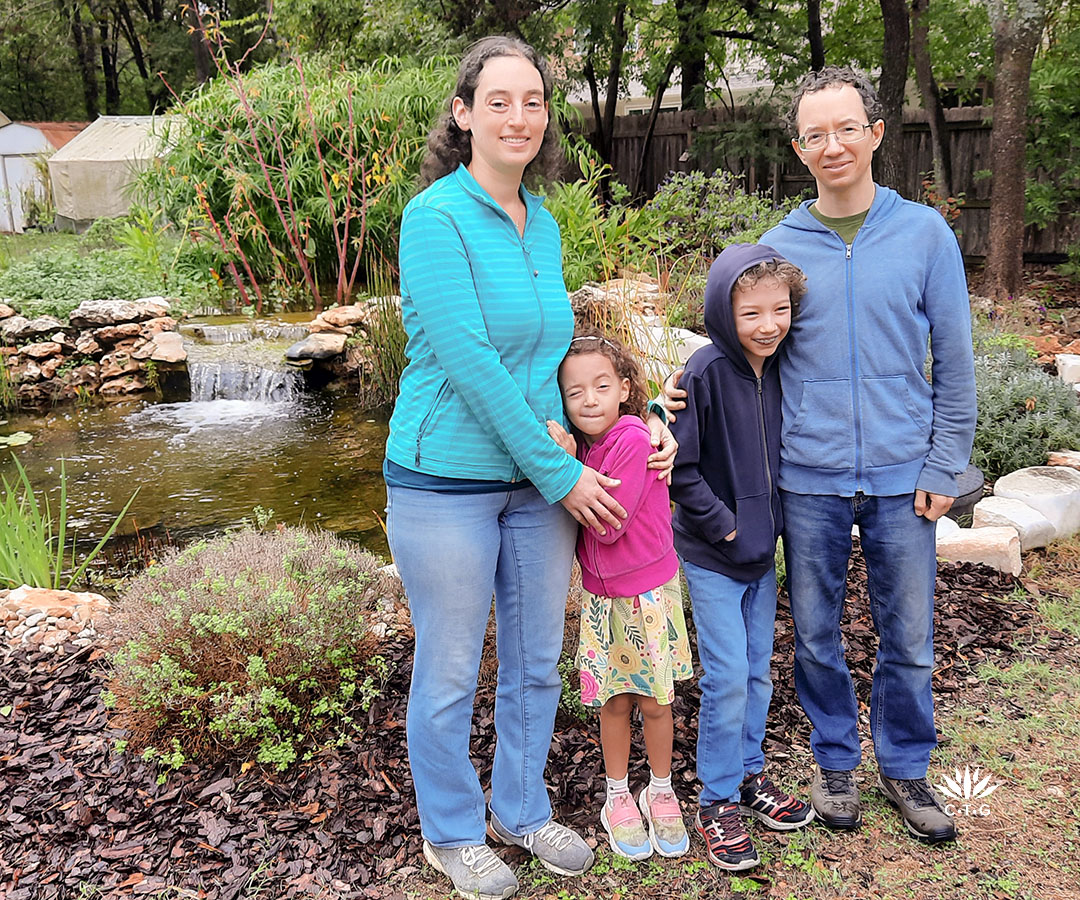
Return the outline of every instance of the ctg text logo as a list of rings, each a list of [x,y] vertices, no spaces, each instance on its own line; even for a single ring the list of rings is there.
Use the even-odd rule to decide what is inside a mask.
[[[951,778],[947,775],[943,775],[943,783],[936,786],[938,791],[946,797],[945,810],[950,816],[975,816],[984,817],[989,815],[990,809],[986,799],[1001,785],[990,783],[992,775],[981,776],[981,769],[965,766],[962,771],[958,768],[954,770],[955,778]]]

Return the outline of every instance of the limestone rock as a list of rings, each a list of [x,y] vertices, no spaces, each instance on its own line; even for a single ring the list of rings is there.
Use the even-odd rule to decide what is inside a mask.
[[[58,356],[54,356],[44,360],[40,364],[41,371],[43,378],[50,379],[54,376],[64,361],[62,357]]]
[[[92,334],[95,340],[104,345],[116,344],[120,341],[141,335],[141,325],[136,322],[124,322],[116,325],[107,325],[96,329]]]
[[[11,373],[12,380],[22,384],[35,382],[41,380],[42,374],[40,365],[36,362],[30,361],[20,368],[14,369]]]
[[[311,334],[341,334],[347,336],[351,335],[355,330],[353,326],[349,325],[337,326],[317,318],[308,325]]]
[[[1061,466],[1043,466],[1021,469],[996,480],[994,491],[996,496],[1019,500],[1043,514],[1053,525],[1057,537],[1069,536],[1080,529],[1080,471]]]
[[[8,318],[17,315],[15,309],[5,303],[0,302],[0,320]]]
[[[1062,381],[1068,384],[1075,384],[1080,383],[1080,355],[1074,354],[1057,354],[1055,358],[1058,374]]]
[[[1019,575],[1021,570],[1021,548],[1019,535],[1013,527],[982,527],[984,528],[958,529],[951,533],[937,536],[937,556],[942,559],[983,564],[1013,575]]]
[[[18,340],[22,336],[22,332],[25,326],[29,324],[29,320],[20,315],[15,315],[10,317],[7,317],[0,322],[0,337],[7,342],[13,342]]]
[[[170,331],[175,331],[177,327],[177,320],[169,316],[161,316],[149,319],[141,323],[141,334],[146,337],[152,337],[158,333]]]
[[[952,534],[961,529],[956,520],[946,515],[939,518],[936,523],[936,538],[939,539],[943,536]]]
[[[307,338],[292,345],[285,351],[286,360],[321,360],[330,359],[342,353],[345,348],[346,336],[342,334],[312,334]]]
[[[100,377],[105,380],[136,372],[142,368],[139,361],[132,358],[126,353],[113,353],[102,357],[100,364]]]
[[[50,404],[64,398],[64,385],[55,379],[21,383],[17,389],[17,397],[19,402],[27,406],[40,406]]]
[[[1049,453],[1048,458],[1047,465],[1052,466],[1064,466],[1080,470],[1080,451],[1064,450],[1060,450]]]
[[[114,325],[130,322],[138,322],[167,315],[169,308],[168,301],[161,297],[148,297],[133,301],[110,299],[84,301],[70,314],[69,321],[73,327],[86,328]]]
[[[99,392],[101,397],[117,397],[144,392],[150,389],[145,377],[141,374],[130,374],[102,383]]]
[[[76,352],[86,356],[98,357],[103,353],[103,349],[99,343],[95,340],[90,332],[84,332],[78,336],[75,346]]]
[[[316,322],[339,328],[365,323],[368,315],[366,307],[362,305],[351,305],[334,307],[321,313],[312,323],[313,326]]]
[[[1022,551],[1045,546],[1056,536],[1053,524],[1040,512],[1020,500],[999,496],[991,496],[980,501],[974,506],[973,527],[1014,527],[1019,534]]]
[[[19,353],[36,360],[41,360],[61,354],[63,348],[59,343],[52,341],[43,341],[31,344],[19,348]]]
[[[169,363],[178,363],[187,360],[187,353],[183,345],[183,339],[179,333],[171,331],[162,331],[154,336],[149,345],[152,349],[150,359],[156,362]]]
[[[66,376],[65,381],[73,387],[83,386],[92,392],[96,391],[100,384],[100,379],[98,375],[98,366],[95,364],[85,364],[72,369]]]
[[[75,345],[71,337],[63,331],[57,331],[48,339],[54,342],[60,344],[64,352],[70,352],[75,349]]]

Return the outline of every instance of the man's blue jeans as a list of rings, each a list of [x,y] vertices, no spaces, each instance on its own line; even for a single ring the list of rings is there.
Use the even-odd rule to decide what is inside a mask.
[[[561,687],[557,664],[562,649],[564,617],[577,525],[560,504],[549,505],[532,486],[507,493],[451,494],[388,486],[387,527],[389,544],[408,597],[415,636],[415,654],[407,717],[407,743],[423,836],[434,845],[447,848],[484,844],[486,813],[483,793],[469,754],[473,706],[483,641],[494,592],[499,666],[495,710],[497,741],[492,776],[491,810],[511,832],[521,835],[538,829],[552,817],[544,775]]]
[[[871,694],[871,733],[879,768],[888,778],[905,779],[925,777],[936,739],[931,682],[933,663],[933,606],[936,571],[935,523],[915,514],[913,494],[883,497],[859,495],[852,497],[797,494],[781,490],[787,581],[795,630],[795,685],[802,705],[814,727],[811,745],[817,763],[825,769],[850,770],[858,765],[861,757],[857,723],[857,705],[840,631],[853,524],[859,525],[861,546],[867,569],[870,609],[879,640]]]
[[[703,668],[697,744],[697,773],[703,788],[698,802],[702,806],[739,800],[739,786],[746,775],[760,773],[765,763],[762,748],[767,713],[772,693],[770,671],[777,600],[776,576],[774,567],[755,581],[743,582],[683,560],[683,567],[690,594],[700,662]]]

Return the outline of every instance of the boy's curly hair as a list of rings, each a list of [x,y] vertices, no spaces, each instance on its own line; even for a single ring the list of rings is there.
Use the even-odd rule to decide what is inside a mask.
[[[800,268],[785,260],[773,259],[755,264],[739,275],[732,287],[732,295],[737,290],[750,290],[763,281],[773,279],[788,287],[791,304],[791,319],[795,319],[799,311],[800,301],[805,294],[807,282],[806,277]]]
[[[627,399],[620,404],[619,415],[634,415],[644,420],[647,414],[649,397],[646,381],[642,368],[632,351],[617,339],[609,336],[594,328],[577,328],[564,359],[590,353],[598,353],[610,360],[616,375],[619,379],[626,378],[629,382],[629,393]]]

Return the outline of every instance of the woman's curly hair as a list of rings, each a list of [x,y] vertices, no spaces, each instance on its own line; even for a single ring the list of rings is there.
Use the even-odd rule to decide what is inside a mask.
[[[485,63],[491,58],[517,56],[529,61],[542,76],[545,103],[550,103],[552,95],[552,78],[546,62],[531,46],[517,38],[506,36],[488,36],[474,43],[466,50],[459,67],[456,86],[446,105],[446,110],[427,137],[427,153],[421,167],[420,188],[426,187],[436,180],[452,172],[462,163],[468,165],[472,157],[471,135],[458,127],[452,112],[453,98],[461,98],[467,108],[472,109],[477,85]],[[550,116],[539,151],[535,158],[526,166],[524,178],[530,183],[555,178],[562,163],[562,155],[557,124],[554,117]]]
[[[590,353],[599,353],[611,362],[618,379],[628,378],[629,390],[627,399],[620,404],[619,414],[636,416],[644,420],[648,411],[649,396],[645,377],[642,368],[633,352],[617,339],[608,336],[596,329],[578,327],[563,360]]]

